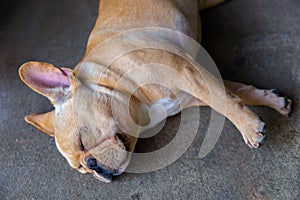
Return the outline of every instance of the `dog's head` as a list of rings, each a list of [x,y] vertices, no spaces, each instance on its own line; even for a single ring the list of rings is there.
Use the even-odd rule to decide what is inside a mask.
[[[131,154],[136,142],[136,138],[125,134],[120,128],[120,122],[113,115],[111,107],[112,100],[117,101],[117,106],[124,107],[122,99],[122,94],[112,93],[110,89],[95,85],[84,84],[74,76],[73,71],[65,68],[59,69],[48,63],[30,62],[23,65],[19,71],[21,79],[33,90],[45,96],[51,101],[55,108],[53,111],[43,114],[32,114],[25,117],[26,121],[46,133],[54,137],[59,150],[68,161],[71,166],[83,173],[91,173],[100,180],[106,182],[110,182],[113,176],[117,176],[123,172],[129,163]],[[126,116],[119,116],[118,118],[126,118]]]

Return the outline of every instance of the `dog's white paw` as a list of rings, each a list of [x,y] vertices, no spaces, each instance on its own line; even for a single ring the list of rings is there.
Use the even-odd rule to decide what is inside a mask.
[[[275,109],[281,114],[285,116],[289,117],[292,111],[292,101],[286,97],[282,94],[281,94],[279,90],[275,89],[268,90],[269,94],[268,94],[272,99],[274,103],[274,109]]]
[[[260,120],[261,119],[257,119],[253,121],[253,122],[245,124],[246,125],[241,132],[241,133],[246,144],[251,148],[259,148],[264,142],[266,138],[265,131],[265,127],[266,127],[265,123]]]

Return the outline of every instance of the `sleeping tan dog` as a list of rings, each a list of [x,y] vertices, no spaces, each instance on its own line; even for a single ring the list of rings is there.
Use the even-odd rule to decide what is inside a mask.
[[[256,148],[263,142],[265,125],[257,115],[244,105],[262,105],[270,107],[285,115],[290,113],[291,100],[278,96],[277,90],[262,90],[239,83],[224,80],[225,90],[222,83],[203,68],[196,67],[196,61],[182,51],[183,35],[200,42],[199,10],[210,7],[222,2],[222,0],[101,0],[98,18],[90,36],[85,54],[82,60],[74,70],[65,68],[57,68],[51,64],[38,62],[29,62],[24,64],[19,71],[21,79],[33,90],[47,97],[55,107],[54,111],[43,114],[32,114],[25,117],[26,121],[51,136],[55,137],[57,147],[72,167],[83,173],[91,173],[101,181],[110,182],[112,177],[123,173],[130,161],[131,153],[134,149],[140,129],[136,128],[133,123],[137,124],[141,127],[150,123],[154,126],[168,116],[176,114],[185,108],[193,106],[208,106],[227,117],[241,133],[247,145]],[[136,42],[149,44],[156,42],[174,49],[174,53],[160,48],[147,48],[131,51],[115,59],[106,67],[105,59],[110,56],[106,51],[96,51],[97,47],[112,37],[124,32],[149,27],[153,27],[165,29],[180,33],[175,39],[163,34],[152,34],[146,33]],[[126,48],[138,38],[125,35],[113,47],[108,45],[105,49],[114,48],[113,51]],[[157,116],[155,123],[149,119],[149,109],[155,104],[166,110],[166,115]],[[164,82],[164,86],[157,84],[147,84],[141,85],[139,81],[147,77]],[[140,66],[146,66],[147,74],[129,73],[136,69],[145,69]],[[162,70],[165,65],[172,73]]]

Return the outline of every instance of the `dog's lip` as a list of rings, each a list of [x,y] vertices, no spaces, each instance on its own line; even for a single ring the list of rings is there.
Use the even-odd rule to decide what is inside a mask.
[[[96,179],[103,182],[108,183],[112,182],[112,178],[107,178],[103,177],[100,173],[99,175],[96,171],[93,171],[93,174]]]
[[[115,170],[117,171],[111,175],[113,176],[109,177],[105,177],[99,173],[98,173],[95,171],[93,171],[93,174],[96,179],[103,182],[108,183],[112,182],[112,178],[120,175],[123,173],[124,173],[124,172],[126,168],[125,164],[124,166],[122,166],[119,170]]]

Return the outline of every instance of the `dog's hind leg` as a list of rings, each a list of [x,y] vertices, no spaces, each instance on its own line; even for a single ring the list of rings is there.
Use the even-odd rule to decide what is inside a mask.
[[[292,110],[292,101],[281,94],[280,93],[277,89],[259,89],[251,85],[248,85],[241,83],[225,80],[224,81],[223,79],[226,90],[227,90],[233,95],[234,95],[239,103],[247,105],[264,106],[269,107],[275,110],[281,114],[288,117]],[[207,106],[207,104],[203,103],[201,100],[197,99],[192,99],[186,107],[197,106]]]
[[[263,89],[258,89],[251,85],[247,85],[240,83],[224,80],[225,87],[235,96],[239,99],[240,103],[250,105],[259,105],[266,106],[272,108],[277,111],[281,114],[287,116],[291,113],[291,100],[281,95],[277,89],[271,89],[267,90]]]
[[[222,3],[226,1],[224,0],[198,0],[198,8],[200,11],[206,9],[207,9]]]

